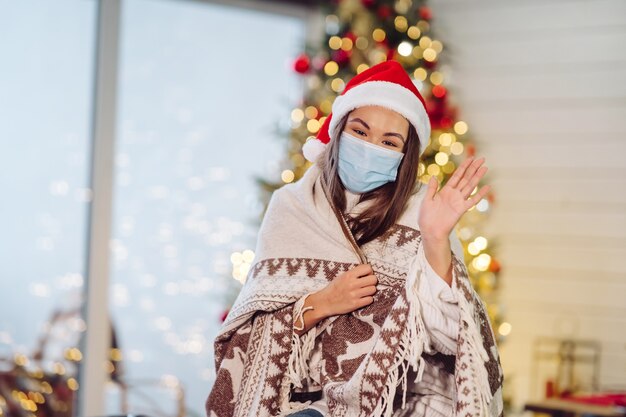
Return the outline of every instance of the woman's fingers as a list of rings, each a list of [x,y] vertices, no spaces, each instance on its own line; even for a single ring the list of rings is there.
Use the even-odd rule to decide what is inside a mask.
[[[463,161],[457,168],[446,184],[453,188],[457,187],[457,186],[463,177],[466,169],[474,160],[472,156],[470,156]]]
[[[378,280],[376,276],[372,274],[373,275],[369,275],[358,278],[358,279],[355,283],[357,287],[364,287],[372,285],[376,285],[378,282]]]
[[[360,277],[365,276],[372,273],[372,268],[370,264],[359,264],[350,270],[351,274],[356,277]]]
[[[477,171],[484,162],[486,158],[482,157],[474,160],[473,157],[468,157],[455,171],[450,179],[447,184],[454,188],[461,190],[467,186],[469,182],[473,179]]]
[[[377,291],[376,287],[374,286],[367,286],[354,291],[354,293],[355,297],[360,298],[374,295]]]
[[[467,199],[475,188],[488,169],[489,168],[485,166],[481,166],[477,171],[467,183],[463,186],[459,188],[464,198]]]
[[[364,297],[358,300],[357,304],[357,308],[365,307],[366,306],[373,303],[374,299],[373,296],[366,296],[368,297]]]

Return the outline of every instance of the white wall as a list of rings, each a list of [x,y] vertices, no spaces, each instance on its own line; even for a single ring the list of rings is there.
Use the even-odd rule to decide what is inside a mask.
[[[478,146],[478,155],[486,157],[488,183],[493,185],[497,199],[487,232],[501,243],[496,251],[502,263],[502,296],[513,331],[501,348],[503,363],[517,405],[536,394],[531,388],[531,357],[533,341],[539,336],[570,336],[601,341],[603,351],[600,379],[601,388],[626,388],[626,198],[626,2],[621,0],[577,1],[432,0],[433,27],[440,35],[449,68],[451,96],[459,105],[460,117],[467,121]]]

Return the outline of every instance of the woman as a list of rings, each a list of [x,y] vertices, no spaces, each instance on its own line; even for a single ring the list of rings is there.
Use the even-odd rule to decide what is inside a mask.
[[[440,191],[435,177],[423,188],[417,180],[418,162],[430,136],[430,124],[421,95],[398,61],[388,61],[372,67],[353,77],[335,102],[316,139],[305,144],[304,155],[314,163],[299,181],[284,186],[273,194],[259,232],[255,260],[246,281],[215,340],[216,380],[206,402],[207,417],[246,416],[497,416],[502,415],[502,373],[493,334],[483,305],[471,286],[463,259],[463,250],[453,229],[460,217],[489,191],[487,186],[470,195],[486,171],[482,159],[466,158]]]

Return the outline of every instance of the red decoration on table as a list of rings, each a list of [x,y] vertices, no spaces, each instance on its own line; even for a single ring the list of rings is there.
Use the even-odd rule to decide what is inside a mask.
[[[563,397],[563,399],[580,403],[607,406],[613,406],[626,407],[626,392],[622,393],[610,393],[600,394],[588,396],[567,396]]]

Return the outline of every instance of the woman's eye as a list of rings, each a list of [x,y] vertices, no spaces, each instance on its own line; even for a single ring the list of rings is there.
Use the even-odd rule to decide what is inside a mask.
[[[358,129],[353,129],[353,131],[360,135],[363,135],[364,133],[364,132]]]
[[[383,144],[390,146],[396,147],[398,146],[394,143],[389,141],[383,141]]]

